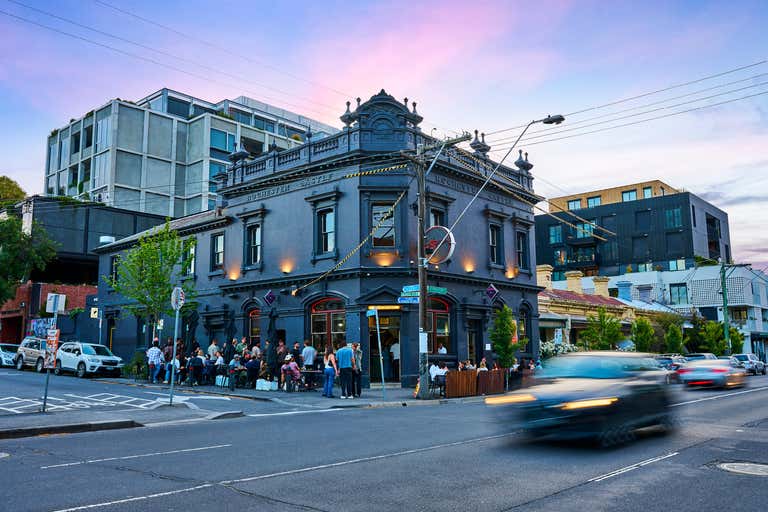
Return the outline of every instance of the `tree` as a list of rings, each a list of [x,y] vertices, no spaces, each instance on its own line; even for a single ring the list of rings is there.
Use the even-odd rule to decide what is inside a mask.
[[[597,316],[591,315],[587,316],[587,328],[580,333],[579,338],[585,342],[585,349],[589,349],[606,350],[615,349],[617,343],[623,339],[624,335],[622,334],[619,320],[606,312],[605,308],[599,307]]]
[[[684,340],[685,347],[690,352],[697,352],[704,341],[702,337],[705,325],[707,321],[694,311],[691,321],[691,328],[686,329]]]
[[[516,328],[513,318],[512,310],[508,306],[504,305],[496,314],[493,321],[493,325],[489,332],[489,336],[492,342],[492,347],[495,353],[500,366],[506,368],[510,368],[514,364],[516,351],[522,347],[521,343],[513,343],[513,337],[516,332]]]
[[[637,351],[642,352],[649,352],[656,339],[654,329],[650,321],[646,318],[640,317],[632,324],[631,331],[631,338],[635,345]]]
[[[0,221],[0,305],[15,297],[16,290],[19,284],[27,279],[32,270],[42,270],[55,255],[55,245],[48,237],[45,231],[37,225],[33,225],[32,234],[26,234],[22,229],[22,221],[16,217],[9,217]]]
[[[117,278],[103,277],[117,292],[135,302],[125,307],[136,316],[145,316],[153,325],[153,338],[156,322],[163,315],[173,315],[170,299],[174,286],[182,286],[187,300],[186,310],[195,308],[192,302],[195,296],[195,290],[192,285],[192,281],[181,279],[181,269],[188,268],[192,258],[190,249],[195,243],[194,239],[182,240],[176,231],[170,228],[170,223],[166,222],[164,226],[140,237],[136,246],[129,250],[119,259],[117,269]]]
[[[683,337],[681,328],[674,323],[669,325],[665,335],[666,351],[668,353],[672,353],[681,354],[683,351]]]
[[[699,348],[712,353],[718,356],[726,354],[729,349],[729,343],[725,340],[724,329],[724,325],[722,322],[708,321],[704,326],[701,335],[702,342]],[[730,354],[740,353],[743,349],[743,336],[739,330],[733,327],[729,327],[730,349]]]
[[[0,202],[6,203],[10,203],[23,200],[26,196],[26,193],[16,181],[6,176],[0,176]]]

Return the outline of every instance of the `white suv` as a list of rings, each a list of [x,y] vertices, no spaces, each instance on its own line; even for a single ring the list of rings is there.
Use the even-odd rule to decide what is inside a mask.
[[[115,376],[119,376],[124,365],[121,358],[115,355],[105,346],[96,344],[76,342],[68,342],[61,345],[57,352],[55,374],[59,374],[63,371],[73,371],[77,377],[82,378],[89,374],[104,373]]]

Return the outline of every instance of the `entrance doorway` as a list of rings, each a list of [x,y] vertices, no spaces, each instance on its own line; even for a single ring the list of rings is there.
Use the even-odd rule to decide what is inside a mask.
[[[469,320],[468,325],[468,358],[478,365],[483,356],[482,321],[478,319],[476,320]]]
[[[387,314],[380,311],[379,318],[379,325],[381,333],[381,343],[383,358],[384,382],[399,382],[401,373],[400,325],[400,313]],[[375,317],[368,317],[370,355],[369,364],[371,383],[381,382],[381,367]]]

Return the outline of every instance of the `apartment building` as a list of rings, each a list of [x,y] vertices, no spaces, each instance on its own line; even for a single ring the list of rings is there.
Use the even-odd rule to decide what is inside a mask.
[[[97,201],[113,207],[173,217],[185,216],[212,208],[217,197],[215,176],[225,172],[229,154],[237,148],[247,151],[253,159],[271,150],[280,151],[338,132],[334,127],[244,96],[213,103],[168,89],[162,89],[136,102],[114,99],[59,128],[52,131],[48,138],[44,189],[47,196],[66,196]]]

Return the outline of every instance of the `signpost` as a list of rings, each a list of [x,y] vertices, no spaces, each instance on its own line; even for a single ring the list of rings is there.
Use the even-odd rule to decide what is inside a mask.
[[[368,310],[366,313],[368,317],[374,316],[375,318],[377,335],[378,347],[380,363],[380,367],[382,390],[382,400],[385,400],[385,384],[384,380],[383,359],[380,330],[379,318],[377,308],[372,310]]]
[[[64,306],[66,302],[66,296],[62,294],[49,293],[46,302],[46,311],[54,314],[54,319],[52,328],[48,329],[45,349],[44,366],[46,373],[42,412],[46,413],[48,392],[49,386],[50,372],[56,365],[56,354],[58,347],[59,336],[60,332],[57,328],[58,313],[64,311]]]
[[[175,323],[173,343],[173,354],[171,364],[171,373],[170,390],[169,403],[171,407],[173,403],[174,383],[176,378],[176,370],[175,366],[176,362],[176,351],[179,326],[179,312],[185,302],[185,295],[183,289],[180,287],[174,287],[171,297],[171,305],[175,312]]]

